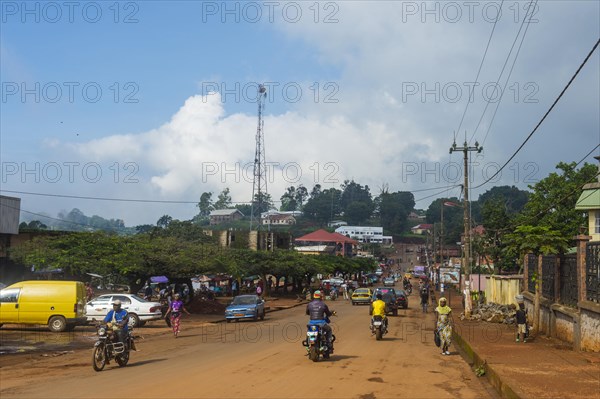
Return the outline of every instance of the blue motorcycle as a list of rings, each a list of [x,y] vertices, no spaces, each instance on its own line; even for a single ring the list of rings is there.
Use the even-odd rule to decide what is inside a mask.
[[[307,325],[307,335],[306,340],[302,341],[302,345],[306,348],[308,358],[314,362],[319,361],[320,357],[327,359],[329,358],[332,350],[333,344],[335,341],[335,335],[332,334],[331,342],[328,344],[326,334],[322,329],[323,325],[329,322],[329,320],[325,321],[310,321]]]

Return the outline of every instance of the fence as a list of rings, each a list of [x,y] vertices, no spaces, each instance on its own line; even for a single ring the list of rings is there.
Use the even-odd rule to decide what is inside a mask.
[[[549,255],[551,256],[542,256],[542,294],[545,298],[549,299],[554,300],[556,296],[555,295],[556,262],[557,260],[556,256]]]
[[[568,306],[576,307],[578,302],[579,294],[577,279],[577,254],[569,254],[567,255],[563,255],[560,259],[560,264],[559,268],[560,272],[559,281],[560,302]]]
[[[600,303],[600,242],[587,243],[586,254],[586,299],[591,302]]]
[[[525,300],[525,305],[532,317],[536,317],[538,331],[572,344],[574,349],[600,352],[600,336],[597,331],[600,321],[600,242],[588,242],[589,236],[577,236],[577,251],[573,254],[541,256],[527,255],[524,273],[524,290],[522,294]],[[538,302],[535,293],[536,287],[537,280],[540,297]],[[536,303],[539,304],[539,311],[534,313]]]

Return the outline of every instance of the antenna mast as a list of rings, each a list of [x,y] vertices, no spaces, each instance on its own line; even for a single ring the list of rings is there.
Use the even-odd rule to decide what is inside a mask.
[[[265,86],[260,84],[258,88],[257,100],[258,106],[258,123],[256,135],[256,142],[254,163],[253,176],[253,184],[250,230],[259,230],[261,225],[261,213],[265,211],[265,197],[267,193],[267,172],[265,155],[264,134],[263,130],[264,126],[263,113],[265,105],[265,100],[267,95]]]

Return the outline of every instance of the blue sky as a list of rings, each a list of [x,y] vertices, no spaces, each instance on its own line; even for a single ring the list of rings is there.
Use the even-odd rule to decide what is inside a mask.
[[[275,2],[271,22],[267,2],[227,2],[230,13],[224,13],[225,2],[77,2],[71,19],[66,3],[1,2],[0,70],[2,86],[0,133],[3,190],[107,197],[194,201],[205,191],[219,192],[229,186],[235,201],[250,201],[251,183],[240,172],[253,155],[256,123],[253,83],[272,82],[265,120],[267,159],[278,164],[268,190],[277,201],[287,185],[337,185],[349,178],[370,186],[374,194],[386,183],[392,191],[429,189],[456,183],[449,174],[461,157],[447,155],[468,99],[468,84],[474,80],[493,25],[491,17],[501,2],[475,2],[471,10],[463,2]],[[473,170],[475,185],[504,163],[549,107],[600,35],[598,1],[539,1],[496,115],[490,126],[495,103],[491,103],[474,138],[484,143],[484,150]],[[599,58],[598,50],[535,137],[503,173],[496,184],[513,184],[522,188],[546,176],[559,161],[578,161],[600,141]],[[458,138],[461,144],[465,129],[470,138],[486,104],[487,91],[497,79],[522,20],[527,2],[505,2],[481,74]],[[187,220],[195,214],[193,205],[146,205],[22,196],[22,209],[54,215],[77,206],[86,214],[125,219],[126,224],[154,223],[163,213]],[[426,208],[436,191],[416,193],[418,207]],[[24,86],[34,92],[22,98]],[[297,179],[293,173],[298,167],[303,175]],[[101,171],[103,178],[96,179],[92,172]],[[258,8],[263,16],[253,23]],[[459,195],[458,188],[443,195]],[[97,87],[103,92],[95,101]]]

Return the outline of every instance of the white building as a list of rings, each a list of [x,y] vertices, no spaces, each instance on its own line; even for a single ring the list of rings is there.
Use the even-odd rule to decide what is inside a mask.
[[[349,237],[363,243],[392,244],[393,241],[391,236],[383,236],[383,227],[363,226],[339,226],[335,231],[335,232]]]

